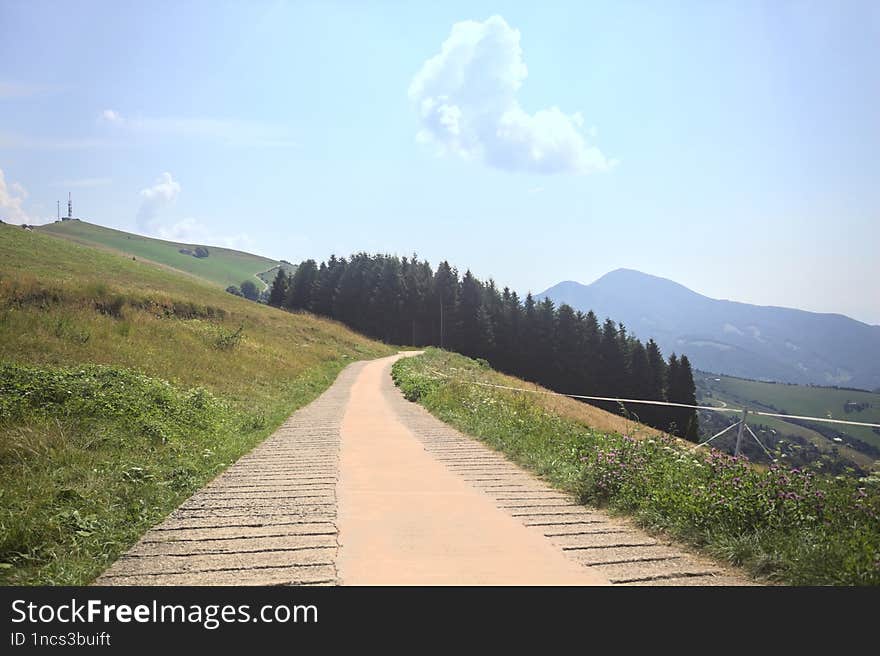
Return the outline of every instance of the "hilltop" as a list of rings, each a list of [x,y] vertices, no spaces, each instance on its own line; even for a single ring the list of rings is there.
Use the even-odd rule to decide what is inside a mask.
[[[260,290],[265,286],[264,278],[259,275],[279,266],[280,262],[250,253],[207,245],[167,241],[126,232],[101,226],[78,220],[56,222],[37,227],[36,231],[88,246],[109,249],[124,255],[154,262],[203,279],[223,288],[232,285],[238,286],[245,280],[253,280]]]
[[[625,324],[629,331],[644,339],[654,338],[665,354],[685,352],[697,369],[746,378],[803,384],[836,385],[874,390],[880,388],[880,326],[872,326],[839,314],[824,314],[779,307],[755,305],[706,297],[670,280],[627,269],[617,269],[588,285],[570,281],[562,282],[536,295],[536,299],[549,298],[558,304],[567,303],[579,311],[593,310],[600,319],[609,316]]]

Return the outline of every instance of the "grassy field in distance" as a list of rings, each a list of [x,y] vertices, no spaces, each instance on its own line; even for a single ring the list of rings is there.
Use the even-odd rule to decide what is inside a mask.
[[[0,225],[0,554],[0,584],[81,584],[89,582],[144,532],[215,475],[271,433],[290,413],[322,393],[347,363],[393,353],[390,348],[356,334],[340,324],[305,314],[292,314],[228,294],[220,287],[148,262],[10,226]]]
[[[866,391],[761,382],[702,372],[696,372],[698,390],[704,394],[708,390],[715,401],[722,401],[733,407],[746,407],[764,411],[785,413],[793,415],[812,416],[871,423],[880,423],[880,394]],[[824,424],[825,427],[856,438],[876,447],[880,447],[880,435],[865,427],[830,424]],[[779,430],[799,434],[796,429],[803,428],[781,419],[760,417],[755,420]],[[844,408],[849,404],[850,413]],[[816,421],[815,426],[823,426]]]
[[[59,221],[38,227],[37,231],[63,238],[85,245],[111,249],[125,255],[148,260],[200,277],[225,289],[229,285],[239,285],[245,280],[253,280],[259,289],[263,289],[258,274],[278,266],[279,262],[263,257],[240,251],[212,246],[205,246],[209,252],[208,257],[198,258],[191,255],[180,253],[180,249],[193,249],[199,245],[166,241],[125,232],[81,221]]]

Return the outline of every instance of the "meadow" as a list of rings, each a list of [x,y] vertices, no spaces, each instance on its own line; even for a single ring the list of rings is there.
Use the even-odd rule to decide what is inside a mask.
[[[701,372],[695,377],[700,395],[738,407],[745,407],[771,412],[805,416],[824,417],[870,423],[880,423],[880,393],[866,391],[828,387],[797,385],[763,382]],[[799,425],[781,418],[760,417],[758,421],[776,429],[805,436],[815,440],[817,435],[828,446],[828,438],[817,431],[839,433],[845,444],[848,436],[862,441],[875,447],[880,447],[880,431],[876,432],[869,427],[823,424],[816,422],[805,422]]]
[[[89,582],[142,534],[197,489],[271,433],[288,415],[320,394],[349,362],[391,354],[390,348],[363,337],[334,322],[303,314],[293,314],[227,294],[218,286],[146,262],[10,226],[0,225],[0,496],[0,582],[10,584],[81,584]]]
[[[39,232],[66,239],[83,245],[109,249],[130,257],[134,257],[172,268],[199,277],[225,289],[229,285],[239,285],[246,280],[252,280],[260,290],[264,287],[264,279],[257,275],[280,265],[277,261],[240,251],[217,247],[207,247],[208,256],[201,258],[178,252],[182,249],[194,249],[197,245],[161,240],[112,229],[82,221],[57,221],[35,229]]]

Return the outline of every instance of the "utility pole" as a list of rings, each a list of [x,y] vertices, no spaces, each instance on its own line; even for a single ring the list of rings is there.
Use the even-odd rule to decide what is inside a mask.
[[[741,446],[742,440],[746,424],[746,417],[748,413],[748,410],[744,408],[741,419],[737,435],[735,450],[734,456],[740,456]]]

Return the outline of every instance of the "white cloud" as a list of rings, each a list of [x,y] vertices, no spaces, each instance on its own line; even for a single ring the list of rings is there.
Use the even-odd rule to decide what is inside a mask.
[[[250,237],[243,233],[226,236],[217,236],[215,231],[205,224],[192,217],[175,220],[163,220],[162,215],[163,210],[174,203],[181,192],[181,186],[169,172],[163,172],[154,185],[140,191],[141,203],[137,216],[137,227],[148,235],[175,242],[210,245],[244,250],[253,249],[254,244]]]
[[[478,159],[498,169],[536,173],[587,173],[609,170],[615,163],[587,140],[595,135],[595,129],[584,130],[582,117],[579,113],[565,114],[556,106],[529,114],[519,104],[517,93],[529,73],[522,56],[519,31],[512,28],[497,14],[482,22],[466,21],[455,23],[440,52],[425,62],[411,82],[408,93],[419,114],[421,128],[417,136],[418,142],[435,144],[441,153],[454,153],[466,159]]]
[[[22,206],[28,195],[28,193],[22,185],[16,182],[6,184],[5,175],[2,169],[0,169],[0,220],[9,223],[14,223],[18,224],[25,223],[29,224],[33,222],[29,215]]]
[[[154,185],[140,191],[141,205],[137,214],[137,224],[141,229],[151,231],[156,229],[156,221],[162,209],[169,205],[174,203],[181,190],[180,184],[174,180],[172,174],[168,172],[163,172]]]
[[[122,116],[117,111],[110,109],[106,109],[101,112],[100,116],[101,120],[111,123],[115,123],[118,124],[123,122]]]

